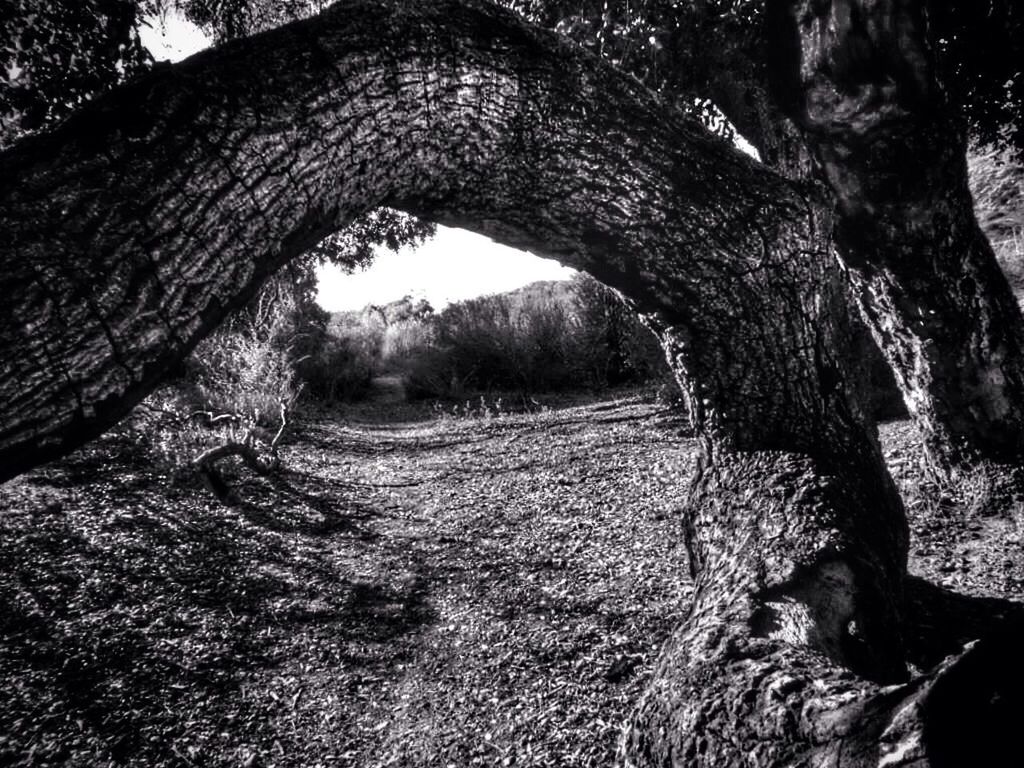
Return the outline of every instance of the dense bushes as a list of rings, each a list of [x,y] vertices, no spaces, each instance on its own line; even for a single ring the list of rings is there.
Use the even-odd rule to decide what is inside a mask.
[[[600,386],[612,386],[672,378],[665,360],[664,353],[656,338],[642,323],[640,319],[613,290],[586,276],[580,275],[572,283],[574,301],[580,314],[580,330],[583,347],[581,360],[590,367],[586,377]]]
[[[475,394],[502,391],[530,393],[602,388],[651,380],[667,371],[660,348],[653,336],[613,293],[589,278],[581,276],[569,282],[536,283],[510,293],[482,297],[450,305],[438,314],[427,302],[407,297],[383,306],[370,305],[360,311],[335,313],[328,321],[306,323],[287,345],[296,384],[302,384],[308,397],[325,402],[358,400],[367,393],[374,375],[401,375],[409,394],[416,397],[460,398]],[[252,349],[250,367],[264,365]],[[231,342],[219,356],[228,355],[238,342]],[[278,378],[278,373],[268,371],[267,384]],[[301,354],[296,354],[296,339],[301,339]]]
[[[195,470],[198,458],[231,445],[270,450],[276,456],[274,437],[282,423],[282,407],[293,413],[298,402],[353,402],[367,395],[375,375],[390,374],[402,377],[407,394],[415,398],[465,399],[511,391],[526,397],[537,393],[604,388],[668,377],[662,351],[653,337],[615,294],[583,275],[569,282],[535,283],[517,291],[455,303],[437,314],[428,303],[407,298],[382,306],[368,306],[361,311],[329,315],[314,305],[311,283],[286,275],[271,282],[253,302],[200,344],[173,381],[139,408],[130,424],[157,462],[176,472]]]
[[[177,384],[182,408],[235,414],[248,422],[268,424],[276,418],[281,402],[293,403],[301,390],[305,400],[327,403],[357,401],[367,394],[376,375],[400,375],[410,396],[421,398],[460,398],[495,392],[536,393],[601,388],[648,381],[668,371],[656,340],[613,292],[582,275],[572,281],[536,283],[512,292],[452,304],[438,314],[427,302],[407,297],[383,306],[370,305],[360,311],[329,315],[316,307],[308,290],[296,290],[283,280],[274,281],[253,303],[198,346]]]
[[[316,330],[318,344],[298,367],[297,373],[306,386],[310,396],[322,402],[351,401],[360,399],[369,390],[377,365],[377,354],[381,337],[373,330],[358,325],[340,326],[332,322]]]
[[[423,394],[461,396],[466,391],[520,390],[529,391],[564,389],[573,380],[576,351],[575,321],[565,304],[552,296],[553,291],[535,286],[533,291],[482,297],[449,306],[434,321],[429,345],[417,355],[407,374],[409,389]]]
[[[665,367],[662,354],[653,337],[612,293],[588,278],[579,277],[568,283],[536,283],[514,292],[478,298],[454,304],[427,321],[429,330],[420,337],[427,342],[409,357],[404,373],[408,392],[414,396],[459,398],[475,392],[510,391],[529,393],[590,389],[647,381]]]

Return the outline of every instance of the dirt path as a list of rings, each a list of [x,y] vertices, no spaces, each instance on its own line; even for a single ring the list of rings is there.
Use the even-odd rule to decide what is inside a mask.
[[[387,405],[406,402],[406,392],[403,380],[400,375],[392,374],[374,377],[371,382],[371,387],[369,398],[371,402],[377,405]]]
[[[227,510],[130,462],[115,439],[60,466],[0,489],[0,502],[8,507],[0,554],[11,567],[0,578],[4,641],[0,657],[0,734],[0,763],[15,762],[34,748],[35,759],[96,764],[111,759],[137,765],[420,766],[476,765],[604,766],[611,760],[620,722],[643,686],[658,647],[690,594],[673,506],[682,497],[690,470],[691,448],[660,421],[657,407],[631,399],[530,415],[388,424],[313,423],[283,457],[290,470],[273,484],[250,479],[240,483],[243,507]]]

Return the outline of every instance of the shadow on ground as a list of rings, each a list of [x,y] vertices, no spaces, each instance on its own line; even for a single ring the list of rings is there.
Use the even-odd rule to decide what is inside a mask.
[[[101,466],[81,457],[0,488],[3,530],[0,545],[0,764],[96,764],[107,761],[139,764],[245,764],[248,755],[280,749],[288,742],[277,722],[286,693],[276,694],[300,678],[287,674],[299,658],[305,666],[303,683],[350,685],[352,675],[380,674],[408,657],[422,627],[433,622],[429,579],[412,563],[394,563],[393,548],[378,548],[374,523],[382,514],[372,498],[360,498],[340,481],[322,483],[314,490],[311,478],[298,473],[269,482],[246,482],[243,506],[232,510],[110,456]],[[301,712],[300,699],[294,700],[292,717]]]

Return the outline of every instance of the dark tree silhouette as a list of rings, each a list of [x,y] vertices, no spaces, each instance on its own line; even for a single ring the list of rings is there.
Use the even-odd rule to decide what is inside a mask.
[[[938,42],[929,26],[926,3],[900,1],[811,3],[775,1],[780,53],[777,57],[778,89],[812,149],[837,202],[838,240],[862,313],[890,360],[940,473],[953,473],[982,459],[1017,464],[1024,444],[1024,323],[1016,300],[975,217],[967,176],[967,124],[962,106],[954,103],[938,79]]]

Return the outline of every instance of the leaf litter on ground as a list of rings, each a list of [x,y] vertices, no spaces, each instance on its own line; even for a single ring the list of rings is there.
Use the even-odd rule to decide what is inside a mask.
[[[692,592],[678,517],[695,462],[695,446],[657,404],[638,394],[621,394],[607,402],[566,403],[544,412],[455,419],[403,405],[399,421],[355,409],[306,421],[298,438],[281,450],[286,472],[274,479],[236,477],[243,503],[232,509],[155,471],[114,433],[69,458],[0,486],[0,765],[239,766],[562,766],[584,768],[611,765],[621,724],[645,686],[663,642],[684,615]],[[993,522],[979,532],[951,512],[937,525],[933,508],[915,518],[914,568],[957,589],[1021,599],[1020,535]],[[882,432],[895,466],[914,450],[915,436],[899,425]],[[940,571],[969,544],[973,567]],[[896,475],[913,494],[913,470]]]

